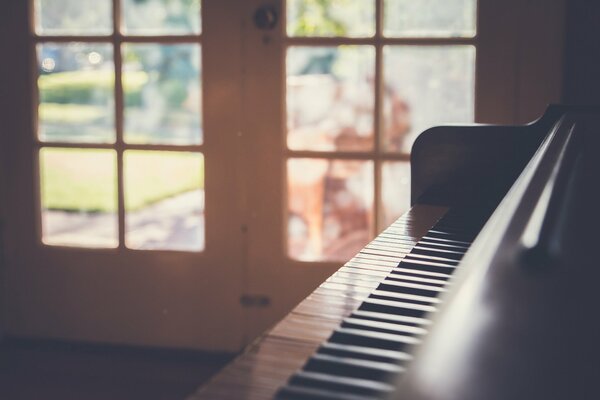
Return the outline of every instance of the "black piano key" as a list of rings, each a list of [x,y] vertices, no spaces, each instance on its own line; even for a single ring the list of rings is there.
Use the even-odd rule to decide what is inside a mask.
[[[339,357],[325,354],[315,353],[308,361],[303,369],[304,371],[325,373],[335,375],[354,378],[359,378],[378,381],[385,381],[404,371],[404,368],[394,364],[344,357]]]
[[[467,238],[472,238],[476,235],[472,228],[459,226],[448,224],[436,224],[434,228],[427,233],[441,233],[446,235],[455,236],[459,236]]]
[[[382,282],[389,281],[397,282],[420,283],[433,286],[444,286],[448,283],[447,280],[430,278],[430,277],[419,276],[415,276],[407,274],[403,274],[397,270],[394,275],[390,275],[385,278]]]
[[[467,246],[471,245],[473,241],[473,238],[467,238],[467,237],[438,234],[432,232],[428,232],[426,237],[423,238],[430,241],[436,241],[444,243],[449,243]]]
[[[439,303],[439,301],[436,296],[423,296],[415,295],[407,293],[386,291],[384,290],[376,289],[371,292],[368,298],[374,299],[378,299],[394,301],[399,301],[412,303],[416,304],[427,305],[435,305]]]
[[[426,233],[428,236],[432,236],[436,237],[454,239],[458,240],[471,241],[474,237],[476,233],[470,232],[458,232],[455,230],[444,230],[440,228],[436,225]]]
[[[383,333],[357,329],[341,328],[337,328],[329,339],[330,342],[335,343],[377,348],[397,351],[401,351],[408,345],[416,344],[420,342],[419,340],[411,336]]]
[[[435,307],[424,305],[405,302],[387,300],[372,298],[366,298],[360,306],[359,310],[380,312],[395,315],[403,315],[418,318],[422,318],[429,312],[435,311]]]
[[[413,317],[401,315],[396,315],[371,311],[361,310],[355,310],[350,316],[353,318],[365,319],[377,321],[397,323],[401,323],[405,325],[416,326],[420,326],[427,327],[430,323],[429,319]]]
[[[430,242],[434,242],[450,244],[458,246],[467,247],[471,246],[471,242],[469,241],[454,240],[449,238],[444,238],[433,236],[428,234],[424,235],[421,240]]]
[[[397,334],[418,336],[426,334],[428,332],[423,328],[409,325],[405,325],[398,323],[382,322],[349,317],[343,319],[341,326],[344,328],[363,329],[378,332]]]
[[[417,270],[408,266],[405,267],[400,264],[397,268],[393,268],[390,272],[391,275],[388,275],[387,279],[390,279],[397,275],[405,277],[408,276],[435,278],[439,280],[448,280],[451,276],[451,270],[447,273],[435,272],[424,270]]]
[[[327,354],[335,356],[369,360],[390,363],[399,363],[411,360],[413,357],[408,354],[403,352],[360,346],[351,345],[329,342],[325,342],[319,347],[318,352],[323,354]]]
[[[451,274],[457,265],[453,265],[445,263],[428,261],[412,259],[408,260],[405,259],[398,264],[398,268],[405,268],[413,270],[424,271],[436,273],[442,273]]]
[[[421,260],[426,261],[437,262],[454,266],[454,267],[458,265],[460,261],[450,258],[437,256],[427,255],[415,253],[410,253],[405,256],[402,260]]]
[[[450,250],[431,247],[421,245],[417,245],[412,249],[411,254],[415,255],[417,254],[421,255],[425,255],[444,258],[451,259],[458,261],[461,260],[466,252],[460,251],[454,251]]]
[[[433,297],[437,298],[441,292],[446,291],[442,288],[437,286],[414,283],[415,282],[402,282],[398,281],[384,280],[378,285],[377,290],[392,292],[397,292],[410,294],[418,296],[429,297]]]
[[[466,253],[469,247],[468,245],[450,244],[446,242],[433,241],[429,240],[422,240],[417,242],[416,246],[424,246],[429,248],[438,249],[445,249],[454,251],[459,252]]]
[[[290,380],[290,384],[300,386],[329,390],[339,393],[350,393],[356,395],[361,395],[374,396],[381,398],[394,391],[394,386],[384,383],[365,379],[353,378],[317,372],[300,371]]]

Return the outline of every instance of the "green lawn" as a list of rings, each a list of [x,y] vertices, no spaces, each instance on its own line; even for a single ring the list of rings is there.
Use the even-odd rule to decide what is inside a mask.
[[[108,107],[96,106],[97,105],[74,104],[46,103],[41,103],[39,106],[39,116],[41,121],[48,123],[73,124],[79,124],[90,123],[101,118],[106,117]]]
[[[73,210],[105,212],[113,212],[117,209],[116,170],[116,153],[111,150],[85,149],[64,149],[46,148],[41,150],[40,159],[41,192],[43,208],[48,209]],[[137,210],[166,198],[195,189],[204,187],[204,167],[202,155],[179,152],[129,151],[125,155],[125,198],[127,210]]]
[[[38,86],[42,99],[47,98],[45,101],[63,103],[81,103],[95,96],[102,95],[110,97],[114,90],[114,72],[111,70],[85,70],[83,71],[74,71],[58,72],[39,76],[38,81]],[[122,76],[123,89],[128,93],[132,92],[136,93],[140,91],[144,85],[148,83],[149,78],[147,73],[143,71],[125,71]]]

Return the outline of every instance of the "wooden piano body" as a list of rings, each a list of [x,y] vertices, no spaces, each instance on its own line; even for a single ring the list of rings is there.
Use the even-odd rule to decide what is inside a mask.
[[[600,237],[596,188],[600,182],[600,109],[588,107],[550,106],[542,118],[526,126],[488,126],[484,125],[435,127],[423,133],[414,145],[412,155],[412,209],[374,239],[294,309],[288,316],[248,347],[246,351],[194,395],[191,399],[335,399],[358,400],[383,398],[423,400],[520,399],[600,399],[600,264],[592,257]]]

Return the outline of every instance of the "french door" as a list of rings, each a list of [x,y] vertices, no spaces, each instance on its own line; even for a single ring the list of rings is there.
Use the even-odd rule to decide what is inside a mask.
[[[184,0],[35,0],[17,7],[22,14],[29,13],[31,25],[25,29],[21,21],[13,28],[29,52],[15,69],[16,77],[28,62],[33,67],[23,77],[34,96],[29,101],[28,129],[14,136],[15,189],[9,203],[16,216],[9,221],[14,247],[7,255],[7,308],[4,327],[11,334],[139,345],[226,350],[238,350],[244,341],[243,304],[244,233],[241,224],[244,203],[239,192],[238,136],[240,129],[240,24],[222,24],[231,18],[242,21],[239,2]]]
[[[5,330],[13,334],[144,345],[225,350],[237,350],[283,315],[408,207],[410,146],[416,135],[430,126],[446,123],[515,122],[515,93],[505,89],[516,86],[515,59],[516,39],[507,45],[498,38],[508,30],[495,17],[513,18],[504,6],[469,0],[436,1],[376,0],[213,0],[34,0],[20,11],[29,13],[31,26],[14,25],[15,34],[27,37],[25,60],[32,65],[31,70],[13,72],[33,95],[14,141],[14,154],[6,153],[15,170],[7,224],[13,233],[7,253]]]
[[[247,156],[254,167],[246,170],[246,182],[251,182],[248,246],[248,292],[265,294],[274,301],[270,309],[252,308],[247,313],[253,321],[260,321],[252,335],[281,315],[358,251],[373,237],[408,209],[410,190],[410,147],[417,134],[431,126],[449,122],[474,122],[477,39],[477,1],[310,1],[290,0],[275,3],[281,19],[272,30],[250,29],[245,36],[244,57],[247,61],[243,102],[247,105],[244,120],[251,131],[246,140]],[[247,13],[261,9],[262,1],[251,1]]]

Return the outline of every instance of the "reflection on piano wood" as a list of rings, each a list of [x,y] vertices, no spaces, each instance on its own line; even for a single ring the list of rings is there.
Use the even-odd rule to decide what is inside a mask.
[[[600,119],[598,109],[553,106],[534,124],[516,127],[491,126],[441,127],[426,131],[414,145],[412,159],[412,210],[389,227],[303,301],[285,318],[190,399],[335,399],[358,400],[384,398],[448,400],[600,398],[596,383],[600,376],[600,324],[596,309],[600,269],[593,265],[591,253],[596,235],[597,200],[589,189],[590,182],[598,182],[598,159]]]

